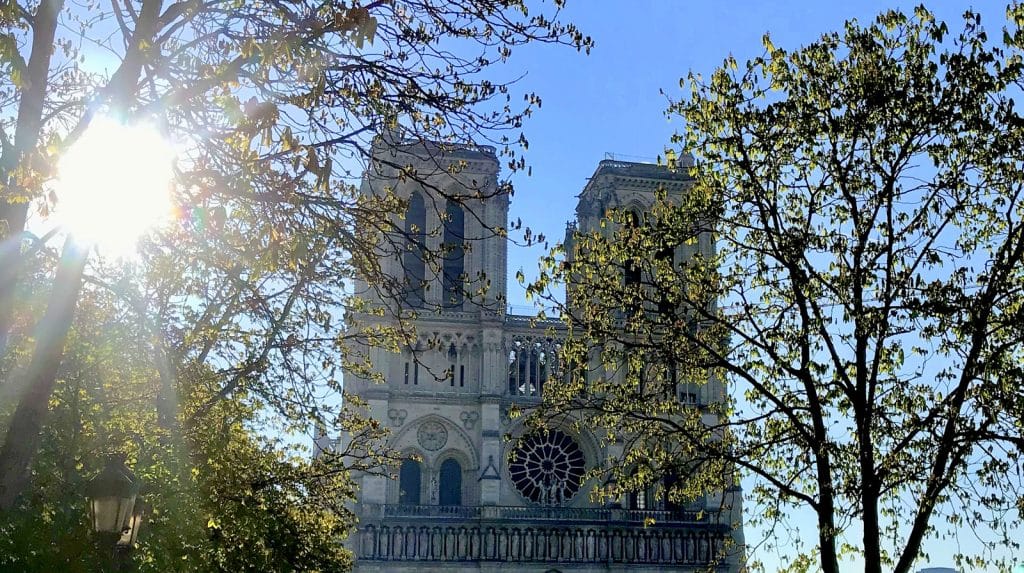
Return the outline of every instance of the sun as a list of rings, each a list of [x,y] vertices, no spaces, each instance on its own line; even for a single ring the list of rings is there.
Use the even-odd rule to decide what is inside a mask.
[[[138,238],[151,228],[170,218],[172,212],[170,194],[176,150],[154,125],[147,123],[124,123],[105,116],[96,116],[88,128],[58,162],[58,178],[53,187],[57,201],[54,213],[57,222],[78,240],[95,244],[103,255],[126,256],[133,252]]]

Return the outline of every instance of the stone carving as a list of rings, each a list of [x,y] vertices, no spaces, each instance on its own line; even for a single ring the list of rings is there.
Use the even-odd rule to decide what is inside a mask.
[[[421,424],[417,432],[417,438],[420,445],[425,449],[429,451],[435,451],[439,450],[445,446],[448,440],[448,432],[442,423],[434,420],[430,420]]]
[[[391,427],[399,427],[403,425],[405,420],[407,417],[407,411],[404,409],[389,409],[388,413],[388,417],[391,423]]]
[[[475,425],[479,418],[479,413],[472,411],[464,411],[460,414],[460,418],[463,423],[464,428],[468,429],[472,429]]]
[[[489,454],[488,459],[488,463],[481,475],[480,479],[500,479],[500,476],[496,467],[493,456]]]

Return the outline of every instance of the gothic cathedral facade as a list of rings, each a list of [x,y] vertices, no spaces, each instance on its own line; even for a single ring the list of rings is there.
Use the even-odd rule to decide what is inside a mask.
[[[363,178],[361,193],[392,193],[408,207],[407,216],[395,222],[408,246],[381,256],[382,271],[406,286],[405,309],[419,311],[413,323],[416,339],[398,353],[372,348],[368,352],[380,379],[373,381],[346,372],[345,389],[365,401],[373,417],[390,428],[390,446],[409,457],[389,476],[358,475],[358,531],[351,540],[357,571],[508,571],[545,573],[555,571],[702,571],[726,547],[742,541],[739,492],[724,493],[698,507],[679,508],[652,493],[610,503],[595,501],[589,493],[595,484],[582,482],[586,470],[612,454],[595,435],[555,425],[548,432],[528,434],[509,413],[515,407],[539,403],[546,384],[557,383],[560,322],[509,313],[506,303],[508,210],[510,198],[499,185],[500,164],[493,147],[410,143],[375,146],[372,165]],[[579,196],[575,226],[596,225],[607,207],[651,205],[656,189],[685,193],[686,177],[653,165],[604,160]],[[711,566],[716,571],[737,571],[737,558],[731,557]],[[713,400],[722,387],[708,383],[697,400]],[[692,248],[713,248],[706,240]],[[441,253],[432,259],[422,255],[427,251]]]

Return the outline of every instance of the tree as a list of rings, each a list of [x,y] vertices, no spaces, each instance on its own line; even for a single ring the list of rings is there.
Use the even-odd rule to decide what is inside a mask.
[[[541,101],[529,92],[520,106],[512,101],[511,83],[491,77],[516,47],[528,42],[567,44],[586,51],[592,42],[572,25],[556,20],[563,1],[534,14],[520,0],[394,0],[360,3],[338,2],[118,1],[86,8],[56,0],[4,4],[0,57],[0,173],[4,182],[0,202],[0,389],[11,398],[2,408],[25,402],[19,379],[41,308],[37,298],[55,264],[25,225],[30,215],[44,218],[61,198],[49,188],[59,157],[81,137],[99,113],[127,122],[153,120],[167,136],[180,142],[174,197],[178,218],[142,242],[138,258],[127,268],[94,258],[87,270],[85,296],[100,289],[116,293],[120,303],[105,307],[139,326],[135,348],[151,361],[160,386],[153,398],[160,443],[185,457],[189,434],[203,429],[225,401],[254,414],[246,426],[255,442],[268,432],[308,436],[318,424],[334,428],[351,414],[342,411],[340,370],[365,371],[368,363],[357,348],[401,344],[401,330],[363,331],[344,323],[353,277],[359,276],[386,300],[400,297],[409,286],[384,276],[376,261],[406,249],[402,228],[403,201],[390,194],[361,196],[356,185],[377,135],[386,142],[495,143],[512,169],[521,166],[522,122]],[[0,465],[0,515],[13,520],[32,496],[24,494],[44,427],[44,416],[21,415],[26,423],[5,425]],[[58,389],[70,379],[65,367],[45,383]],[[425,252],[422,256],[436,262],[442,254]]]
[[[267,435],[262,413],[243,392],[220,401],[203,417],[202,424],[185,426],[177,444],[160,428],[154,404],[160,389],[159,377],[145,347],[144,325],[125,319],[126,306],[110,291],[89,289],[80,303],[77,323],[70,334],[63,375],[54,393],[30,492],[0,522],[0,571],[44,571],[96,572],[109,570],[110,547],[97,545],[91,527],[83,485],[104,466],[103,452],[121,452],[144,485],[143,498],[149,507],[140,543],[132,553],[139,571],[335,571],[348,569],[352,558],[341,542],[355,524],[344,504],[354,495],[348,469],[377,471],[389,461],[383,444],[384,434],[355,416],[347,416],[342,425],[370,455],[355,449],[313,458],[303,448],[289,444],[280,435]],[[182,409],[187,413],[208,400],[211,371],[191,371],[180,376]]]
[[[693,183],[685,197],[662,196],[642,226],[625,226],[622,213],[611,213],[605,233],[581,234],[547,258],[532,294],[549,297],[552,282],[567,283],[569,305],[563,308],[571,338],[564,360],[591,371],[549,389],[537,418],[571,411],[623,443],[627,463],[616,469],[619,487],[635,489],[662,475],[687,476],[673,490],[681,499],[729,487],[737,470],[754,485],[744,493],[759,522],[775,528],[792,511],[808,511],[817,519],[814,544],[792,550],[788,569],[838,572],[843,556],[859,555],[866,571],[908,572],[923,555],[925,540],[979,536],[982,550],[958,557],[964,569],[998,565],[1003,571],[1019,545],[1022,493],[1024,319],[1024,179],[1021,170],[1024,119],[1013,98],[1024,83],[1024,8],[1012,4],[1000,42],[990,41],[976,12],[965,13],[963,29],[954,36],[922,6],[909,15],[890,10],[868,25],[853,22],[803,48],[786,52],[765,37],[765,55],[740,66],[731,58],[708,78],[688,75],[689,95],[669,108],[686,126],[668,156],[670,166],[690,171]],[[716,378],[727,383],[730,397],[696,407],[680,402],[678,384],[701,386]],[[716,255],[672,259],[644,255],[695,242],[703,235],[714,238]],[[620,278],[634,264],[642,266],[638,285]],[[786,540],[766,540],[782,549]],[[625,473],[635,463],[640,474]]]

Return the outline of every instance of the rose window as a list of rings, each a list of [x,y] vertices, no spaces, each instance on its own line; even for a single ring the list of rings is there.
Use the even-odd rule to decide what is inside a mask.
[[[513,459],[509,462],[509,471],[513,482],[518,491],[526,498],[537,503],[552,505],[558,505],[572,498],[581,487],[585,464],[585,459],[582,451],[578,445],[569,435],[557,430],[529,434],[519,440]]]

